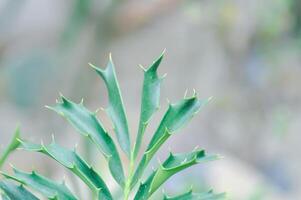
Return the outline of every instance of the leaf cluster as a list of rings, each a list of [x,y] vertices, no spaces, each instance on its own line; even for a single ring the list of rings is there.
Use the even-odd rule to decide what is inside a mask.
[[[119,84],[116,77],[115,68],[111,56],[105,70],[89,64],[102,79],[107,87],[109,102],[106,112],[113,124],[117,142],[129,162],[127,167],[121,160],[121,154],[117,149],[116,143],[97,117],[97,112],[91,112],[81,103],[76,103],[61,95],[55,106],[46,106],[63,117],[74,127],[77,132],[87,140],[91,141],[102,154],[106,160],[112,177],[119,185],[123,192],[123,199],[145,200],[150,198],[169,178],[183,170],[197,164],[218,159],[218,155],[209,155],[202,149],[195,149],[191,152],[175,154],[171,153],[148,177],[144,177],[150,162],[163,144],[192,118],[210,99],[200,100],[195,92],[191,97],[186,97],[175,103],[170,103],[147,147],[142,153],[142,158],[138,156],[141,151],[141,146],[146,129],[153,115],[159,108],[161,83],[164,77],[160,77],[157,72],[164,53],[147,68],[143,68],[144,78],[141,99],[141,110],[136,139],[133,145],[131,142],[127,119]],[[94,199],[103,200],[113,200],[114,196],[98,171],[88,164],[86,160],[75,151],[62,147],[53,140],[50,144],[36,144],[20,138],[18,128],[12,141],[0,159],[0,167],[3,165],[9,154],[18,147],[27,151],[41,153],[62,165],[85,183],[90,189]],[[19,200],[30,200],[39,199],[34,195],[39,194],[48,199],[55,200],[75,200],[79,199],[68,187],[64,182],[57,182],[42,175],[35,171],[27,173],[13,167],[14,174],[12,175],[2,172],[4,179],[0,181],[2,199]],[[177,196],[171,197],[164,195],[163,200],[211,200],[224,199],[224,194],[216,194],[211,191],[202,193],[188,192]]]

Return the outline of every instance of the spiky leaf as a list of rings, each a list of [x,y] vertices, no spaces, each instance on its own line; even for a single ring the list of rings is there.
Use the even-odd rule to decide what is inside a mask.
[[[224,200],[226,197],[225,193],[217,194],[213,193],[212,191],[201,193],[195,193],[190,190],[189,192],[176,196],[172,197],[164,196],[164,200]]]
[[[3,181],[5,180],[1,181],[0,182],[0,188],[6,195],[9,199],[14,200],[38,200],[38,198],[32,194],[32,193],[25,189],[22,185],[18,186],[8,181]]]
[[[140,120],[135,146],[134,144],[134,158],[136,158],[140,148],[142,139],[146,128],[148,124],[151,117],[154,113],[159,107],[160,93],[160,87],[162,80],[163,79],[158,77],[157,70],[163,58],[164,51],[161,56],[155,61],[153,63],[147,70],[144,70],[144,79],[142,91]]]
[[[129,158],[130,156],[131,150],[130,139],[129,135],[128,124],[126,116],[125,111],[121,94],[118,81],[117,80],[114,65],[110,54],[110,58],[106,68],[103,70],[91,64],[89,65],[94,68],[99,75],[101,76],[105,83],[108,91],[109,101],[109,107],[107,108],[107,112],[113,122],[116,135],[121,148],[126,154]]]
[[[112,139],[108,134],[101,123],[97,118],[96,115],[84,107],[82,103],[78,104],[75,103],[70,100],[66,99],[65,97],[61,96],[61,101],[63,102],[59,102],[54,106],[49,108],[53,110],[68,120],[71,124],[71,125],[77,129],[79,133],[87,137],[94,143],[95,143],[100,150],[108,161],[110,171],[111,171],[112,175],[118,184],[119,183],[122,187],[124,184],[124,174],[122,166],[118,152],[114,143]]]
[[[136,200],[140,200],[147,199],[168,179],[175,174],[189,167],[198,163],[205,162],[218,159],[218,156],[214,155],[206,155],[204,150],[197,150],[189,153],[175,154],[170,154],[169,156],[164,163],[160,165],[158,169],[152,173],[146,181],[145,183],[141,184],[138,190],[137,194],[135,198]]]
[[[33,171],[33,172],[29,174],[21,171],[14,168],[14,176],[3,173],[2,174],[7,178],[12,179],[20,183],[30,187],[39,192],[45,196],[49,199],[54,199],[56,198],[60,200],[75,200],[77,199],[70,191],[66,186],[64,183],[59,184],[41,175],[36,172]]]
[[[17,148],[18,148],[19,144],[20,144],[18,140],[19,136],[20,136],[20,132],[19,127],[17,127],[14,134],[13,138],[12,138],[10,143],[4,151],[0,158],[0,170],[1,168],[10,154]]]
[[[169,107],[160,123],[160,124],[151,140],[151,141],[139,164],[139,165],[135,172],[132,182],[132,187],[134,186],[141,176],[144,170],[154,155],[165,141],[177,130],[187,123],[200,109],[204,105],[209,101],[207,100],[199,100],[195,95],[190,98],[184,99],[174,104],[170,104]]]
[[[21,148],[22,148],[28,151],[39,152],[49,156],[71,171],[78,176],[81,180],[85,182],[90,189],[97,195],[99,196],[99,199],[111,200],[112,198],[110,192],[105,183],[96,171],[83,160],[75,151],[71,151],[64,148],[60,146],[53,142],[49,145],[40,144],[41,145],[23,141],[19,140],[21,141]]]

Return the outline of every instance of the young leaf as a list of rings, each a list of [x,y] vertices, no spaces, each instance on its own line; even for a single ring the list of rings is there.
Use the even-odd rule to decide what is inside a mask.
[[[91,112],[81,104],[83,103],[77,104],[69,100],[62,96],[61,97],[62,102],[58,102],[55,106],[51,107],[47,107],[56,112],[68,120],[75,129],[77,129],[80,134],[87,137],[94,143],[95,143],[100,150],[108,161],[109,167],[112,174],[117,183],[123,186],[124,184],[124,174],[122,166],[118,152],[114,143],[112,139],[105,130],[103,126],[94,113]]]
[[[1,182],[0,180],[0,189],[3,190],[7,197],[12,200],[40,200],[30,192],[23,187],[22,185],[18,186],[8,181],[6,181],[2,180]]]
[[[90,64],[102,78],[104,81],[107,87],[109,99],[109,107],[107,108],[107,112],[111,119],[114,125],[116,136],[121,148],[126,154],[129,158],[131,153],[130,144],[130,140],[127,120],[124,107],[122,98],[118,82],[116,77],[114,65],[110,54],[110,58],[109,61],[105,70],[103,70],[91,64]]]
[[[140,148],[142,139],[146,128],[148,124],[151,117],[154,113],[159,108],[160,92],[160,87],[162,79],[158,77],[157,70],[163,58],[164,52],[163,52],[159,58],[155,61],[153,63],[147,70],[144,70],[144,79],[142,92],[141,105],[140,121],[139,124],[138,132],[135,145],[134,146],[134,158],[136,158]]]
[[[191,166],[199,163],[204,162],[210,161],[218,159],[218,156],[214,155],[206,155],[204,150],[197,150],[189,153],[175,154],[176,155],[170,154],[170,155],[163,164],[161,164],[157,170],[152,173],[152,174],[147,180],[144,184],[140,185],[140,187],[136,196],[138,200],[146,199],[150,197],[162,184],[172,176],[177,173]],[[146,198],[141,198],[144,197]]]
[[[176,196],[172,197],[164,196],[164,200],[222,200],[226,199],[226,197],[225,193],[218,194],[214,194],[212,191],[208,192],[200,193],[195,193],[190,190],[189,192]]]
[[[17,148],[18,148],[19,144],[19,143],[18,139],[20,135],[20,131],[18,126],[15,131],[14,135],[10,143],[3,153],[1,157],[0,158],[0,170],[1,168],[10,154]]]
[[[60,200],[74,200],[79,199],[74,196],[66,186],[64,183],[59,184],[43,176],[38,174],[38,173],[33,171],[33,172],[29,174],[18,170],[14,168],[14,174],[13,176],[3,173],[2,173],[5,177],[16,181],[27,186],[29,186],[35,190],[39,192],[45,196],[49,199],[54,199],[56,198]]]
[[[58,162],[71,171],[87,184],[92,191],[99,196],[99,199],[113,200],[111,194],[105,183],[95,170],[85,162],[76,152],[68,150],[54,143],[54,142],[49,145],[45,145],[41,144],[42,145],[26,142],[20,140],[21,144],[21,148],[22,148],[28,151],[39,152],[51,157]]]
[[[131,186],[133,187],[137,182],[140,178],[144,170],[154,155],[165,141],[177,130],[187,123],[200,109],[203,106],[209,101],[207,100],[200,100],[195,96],[187,99],[184,99],[175,104],[170,104],[168,109],[165,114],[151,141],[138,166],[133,177]]]

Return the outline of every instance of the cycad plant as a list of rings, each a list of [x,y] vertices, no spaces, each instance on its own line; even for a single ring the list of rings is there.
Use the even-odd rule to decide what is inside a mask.
[[[207,155],[203,149],[195,149],[191,152],[176,154],[172,153],[146,178],[145,171],[153,157],[164,143],[171,136],[195,115],[210,99],[202,100],[198,99],[195,92],[192,97],[187,97],[175,103],[170,104],[140,160],[138,156],[145,131],[153,114],[159,109],[160,88],[163,77],[158,76],[157,71],[163,57],[163,54],[146,69],[142,67],[144,74],[144,79],[142,91],[140,120],[135,143],[131,143],[127,119],[120,90],[111,56],[105,69],[101,69],[91,64],[90,65],[104,81],[108,90],[109,105],[106,111],[113,124],[118,144],[130,162],[121,163],[121,156],[112,137],[105,129],[102,123],[97,117],[97,112],[91,112],[81,102],[77,104],[61,95],[55,106],[46,106],[65,118],[76,130],[80,134],[93,143],[106,159],[112,177],[119,185],[123,193],[123,199],[145,200],[150,198],[171,176],[193,165],[200,163],[218,159],[218,155]],[[110,190],[105,182],[99,174],[100,169],[94,169],[74,150],[67,149],[57,144],[54,140],[49,144],[35,144],[20,138],[18,128],[11,143],[4,153],[0,161],[0,167],[9,154],[18,147],[27,151],[42,153],[59,163],[83,181],[91,190],[93,199],[106,200],[118,199]],[[47,178],[35,171],[27,173],[13,167],[14,174],[12,175],[2,172],[3,178],[0,182],[2,199],[19,200],[34,200],[38,194],[48,199],[65,200],[74,200],[78,199],[65,184]],[[209,200],[224,199],[224,194],[216,194],[211,191],[196,193],[191,190],[183,194],[171,197],[164,194],[162,199],[171,200],[190,200],[194,199]],[[88,196],[81,199],[87,200]]]

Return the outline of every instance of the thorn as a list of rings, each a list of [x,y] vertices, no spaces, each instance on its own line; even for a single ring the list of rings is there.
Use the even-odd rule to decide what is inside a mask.
[[[211,102],[209,101],[213,100],[214,97],[212,96],[208,98],[207,102]]]
[[[83,97],[80,102],[81,105],[83,105],[84,101]]]
[[[141,64],[137,65],[145,72],[147,71]]]
[[[199,149],[199,145],[196,145],[193,150],[193,151],[197,151]]]
[[[100,111],[101,109],[101,111],[105,111],[106,109],[102,107],[100,107],[96,109],[96,113]]]
[[[186,89],[184,95],[184,99],[186,99],[188,91],[188,89]]]
[[[65,186],[66,180],[66,175],[64,173],[63,178],[63,183]]]
[[[160,79],[162,79],[166,78],[167,74],[168,73],[164,73],[161,77]]]
[[[101,74],[103,74],[103,70],[97,67],[91,63],[88,63],[88,65]]]
[[[75,143],[74,150],[75,153],[78,147],[78,143]]]
[[[102,109],[100,107],[96,109],[94,113],[96,114]]]
[[[50,135],[52,136],[52,143],[55,143],[55,138],[54,134]]]
[[[109,56],[109,58],[111,62],[113,61],[112,58],[112,53],[110,51]]]
[[[89,62],[88,65],[93,68],[94,68],[95,70],[96,66]]]
[[[195,89],[193,87],[193,97],[196,97],[197,95],[197,93]]]
[[[166,48],[164,48],[161,54],[162,55],[164,55],[166,52]]]
[[[42,147],[43,145],[44,147],[44,143],[42,139],[40,143]]]
[[[162,165],[162,163],[160,159],[161,158],[157,158],[159,164]]]
[[[172,103],[170,101],[167,97],[166,99],[167,103],[170,104]]]
[[[15,169],[14,165],[11,163],[9,163],[9,166],[14,169]]]

